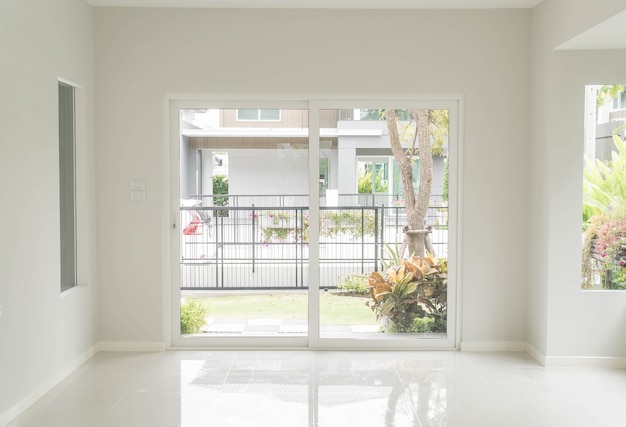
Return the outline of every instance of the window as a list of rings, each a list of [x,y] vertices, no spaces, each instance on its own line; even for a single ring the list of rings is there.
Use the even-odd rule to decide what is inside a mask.
[[[613,98],[611,104],[612,110],[617,110],[626,109],[626,90],[620,93],[620,94]]]
[[[75,287],[77,283],[76,216],[75,177],[75,148],[76,144],[75,131],[75,88],[67,83],[58,82],[59,104],[59,182],[60,190],[59,194],[60,200],[60,256],[61,288],[62,292]]]
[[[583,172],[582,222],[582,264],[581,268],[582,288],[594,290],[599,289],[626,290],[626,187],[624,186],[626,165],[626,125],[619,114],[609,115],[604,113],[610,105],[614,109],[626,108],[624,96],[624,84],[619,84],[587,86],[585,92],[585,160]]]
[[[237,109],[237,121],[280,121],[280,109]]]

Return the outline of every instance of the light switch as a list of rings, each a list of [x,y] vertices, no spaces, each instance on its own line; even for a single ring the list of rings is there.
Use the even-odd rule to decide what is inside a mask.
[[[146,199],[146,192],[144,191],[131,190],[130,193],[130,200],[133,201],[145,201]]]
[[[147,185],[145,179],[130,179],[129,183],[130,201],[146,201],[146,191]]]
[[[144,179],[131,179],[129,182],[129,188],[131,191],[134,190],[140,190],[145,191],[146,189],[146,180]]]

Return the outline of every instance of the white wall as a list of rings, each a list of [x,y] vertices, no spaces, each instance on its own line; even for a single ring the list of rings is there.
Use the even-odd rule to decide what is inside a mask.
[[[408,93],[461,93],[465,95],[463,177],[464,197],[462,253],[463,339],[472,342],[525,340],[527,153],[529,97],[529,12],[521,10],[497,11],[358,11],[153,9],[96,9],[98,97],[98,173],[100,280],[100,332],[103,340],[164,341],[161,267],[163,199],[159,190],[167,176],[163,176],[161,150],[164,94],[227,92],[249,98],[264,93],[278,99],[286,96],[390,96]],[[148,179],[148,201],[140,203],[129,203],[126,185],[132,176]]]
[[[529,175],[531,180],[530,225],[529,268],[531,272],[529,282],[528,341],[547,363],[562,363],[564,359],[575,357],[590,357],[622,360],[626,355],[626,337],[623,332],[626,321],[626,292],[584,292],[580,290],[582,174],[584,85],[589,84],[617,83],[626,81],[626,56],[623,51],[599,51],[555,52],[555,47],[623,9],[623,2],[605,0],[591,3],[582,2],[574,9],[570,3],[560,0],[545,0],[533,13],[533,131]]]
[[[308,194],[308,150],[294,149],[268,150],[249,149],[243,150],[228,150],[229,158],[229,193],[242,195],[265,194]]]
[[[3,86],[0,103],[0,192],[2,203],[0,211],[0,357],[0,425],[18,412],[20,407],[29,403],[64,373],[92,353],[97,337],[95,230],[95,170],[93,113],[95,76],[93,10],[81,0],[35,0],[27,1],[0,1],[0,50],[2,57],[0,76]],[[58,93],[57,82],[60,77],[81,85],[77,95],[78,116],[77,155],[80,287],[60,295],[58,129]]]

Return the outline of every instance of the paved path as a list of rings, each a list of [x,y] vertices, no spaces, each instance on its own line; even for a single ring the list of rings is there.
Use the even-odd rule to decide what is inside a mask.
[[[282,336],[290,334],[297,335],[306,335],[307,331],[307,319],[260,319],[238,318],[208,318],[206,323],[201,332],[207,334],[238,334],[250,336],[259,335],[265,336],[270,335],[280,335]],[[379,331],[379,326],[375,325],[347,325],[343,326],[322,326],[322,331],[329,333],[370,333]]]

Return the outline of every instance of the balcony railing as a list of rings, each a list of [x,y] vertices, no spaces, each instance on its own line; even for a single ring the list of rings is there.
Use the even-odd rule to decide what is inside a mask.
[[[219,202],[227,201],[228,205],[216,206],[206,197],[202,205],[179,208],[184,229],[181,239],[181,290],[239,289],[303,289],[309,287],[309,208],[305,205],[296,205],[297,202],[308,202],[306,196],[229,196]],[[339,281],[350,275],[365,275],[380,269],[387,255],[384,246],[401,246],[406,218],[404,206],[366,205],[320,206],[319,267],[321,289],[335,289]],[[432,226],[431,238],[437,256],[447,257],[448,240],[447,236],[448,210],[445,203],[433,203],[428,212],[426,224]]]

